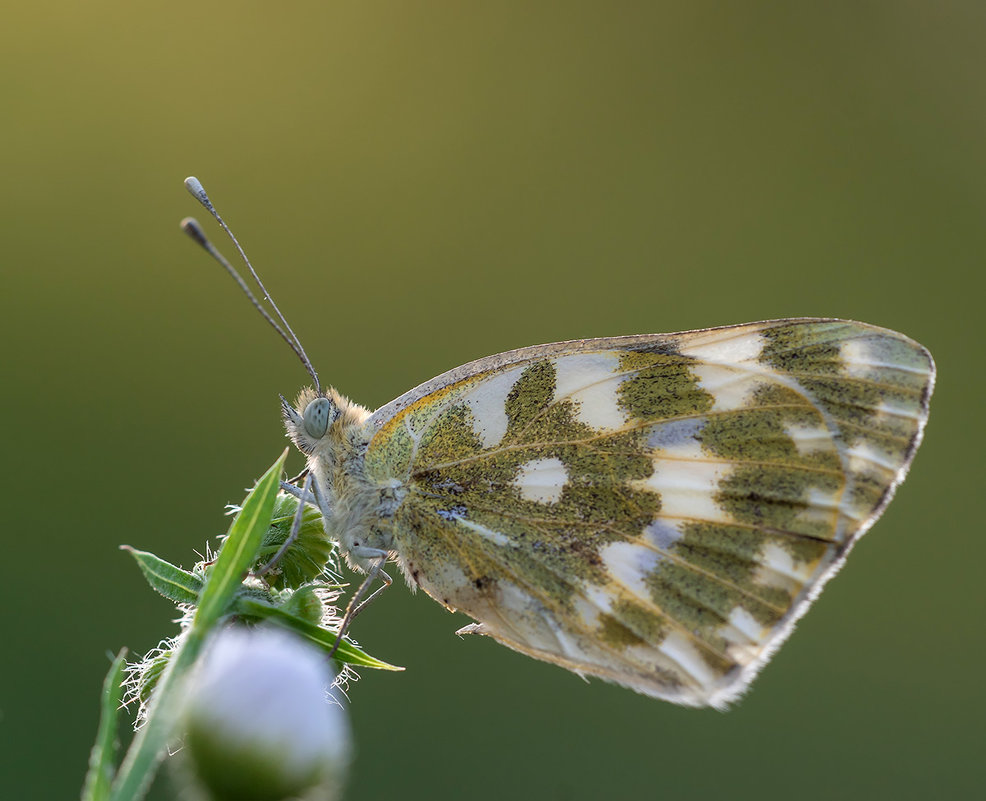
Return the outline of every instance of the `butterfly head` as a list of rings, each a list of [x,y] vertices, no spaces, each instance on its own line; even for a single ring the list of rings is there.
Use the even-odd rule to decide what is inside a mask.
[[[332,447],[331,443],[345,440],[352,427],[360,425],[370,413],[363,407],[353,403],[331,388],[320,392],[309,387],[302,390],[293,406],[281,396],[282,409],[287,435],[304,454],[311,455]]]
[[[344,400],[335,391],[330,389],[325,393],[319,393],[309,387],[299,393],[296,403],[292,406],[285,398],[281,397],[283,415],[288,436],[303,453],[312,454],[340,416]]]

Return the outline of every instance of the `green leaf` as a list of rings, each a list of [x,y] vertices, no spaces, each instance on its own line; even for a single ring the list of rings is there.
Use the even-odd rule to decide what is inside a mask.
[[[202,578],[179,568],[149,552],[143,551],[125,545],[120,547],[133,556],[152,589],[177,604],[196,604],[203,585]]]
[[[263,534],[269,523],[283,465],[287,455],[287,449],[261,478],[247,497],[240,512],[235,518],[199,597],[199,606],[181,645],[168,661],[149,704],[146,723],[134,739],[111,788],[110,801],[137,801],[145,796],[158,766],[165,754],[168,741],[174,735],[182,702],[184,679],[194,665],[208,634],[226,614],[245,573],[257,553]]]
[[[337,636],[323,628],[293,615],[283,609],[249,598],[241,597],[236,600],[235,608],[237,613],[275,622],[292,630],[329,652],[335,645]],[[403,671],[403,667],[395,666],[372,657],[344,638],[332,658],[355,666],[394,671]]]
[[[201,593],[193,625],[209,627],[224,615],[250,566],[254,561],[265,533],[271,520],[275,500],[280,484],[280,477],[287,454],[286,448],[281,456],[259,480],[244,502],[243,507],[234,520],[212,568],[205,586]]]
[[[292,592],[288,598],[277,603],[282,610],[298,618],[317,625],[321,623],[324,611],[324,605],[317,595],[312,585],[306,585]]]
[[[322,521],[321,513],[317,508],[307,505],[303,510],[300,528],[296,539],[281,556],[274,569],[265,575],[265,579],[275,588],[296,588],[322,575],[336,545],[326,535]],[[276,498],[271,523],[265,534],[258,556],[258,568],[274,556],[289,537],[300,500],[282,491]]]
[[[115,761],[117,746],[118,717],[121,706],[122,690],[122,680],[125,667],[125,648],[115,658],[104,680],[101,696],[101,712],[96,741],[91,751],[88,770],[82,794],[82,801],[104,801],[109,798],[110,786],[115,773]]]

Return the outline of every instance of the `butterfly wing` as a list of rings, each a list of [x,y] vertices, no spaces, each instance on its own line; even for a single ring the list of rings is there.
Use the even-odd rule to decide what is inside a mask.
[[[674,334],[574,341],[512,351],[458,368],[406,394],[371,416],[365,473],[374,481],[403,487],[405,493],[389,524],[405,575],[439,601],[480,621],[465,630],[486,634],[521,652],[679,704],[724,706],[742,692],[887,503],[905,474],[922,435],[935,372],[930,355],[920,345],[893,331],[841,320],[792,319]]]

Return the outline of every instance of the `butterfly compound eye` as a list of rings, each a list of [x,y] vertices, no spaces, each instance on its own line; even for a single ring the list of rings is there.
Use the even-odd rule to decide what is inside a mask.
[[[309,403],[305,409],[303,419],[305,431],[313,438],[321,438],[325,433],[328,427],[333,410],[331,402],[325,398],[320,398]]]

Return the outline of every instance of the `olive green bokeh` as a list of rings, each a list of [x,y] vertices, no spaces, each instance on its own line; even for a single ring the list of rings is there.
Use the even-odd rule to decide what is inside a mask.
[[[179,217],[201,213],[180,182],[197,173],[246,245],[325,379],[359,402],[374,407],[450,367],[497,351],[560,339],[677,330],[799,314],[855,318],[903,331],[932,349],[941,371],[925,442],[897,498],[744,700],[727,714],[680,709],[540,664],[477,637],[461,641],[450,633],[465,623],[426,598],[394,588],[359,619],[354,633],[373,655],[408,667],[406,674],[368,672],[351,693],[358,755],[348,797],[589,799],[601,796],[687,798],[961,797],[980,782],[983,691],[981,495],[983,376],[980,315],[986,235],[986,9],[981,2],[693,3],[134,3],[57,2],[6,8],[0,38],[3,120],[0,130],[5,477],[5,638],[0,671],[0,774],[5,798],[75,798],[96,731],[100,682],[116,649],[147,650],[172,631],[170,605],[147,590],[122,541],[191,567],[205,540],[225,531],[222,504],[237,500],[284,446],[277,393],[292,397],[306,375],[218,268],[177,231]]]

